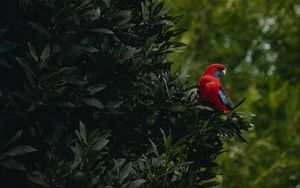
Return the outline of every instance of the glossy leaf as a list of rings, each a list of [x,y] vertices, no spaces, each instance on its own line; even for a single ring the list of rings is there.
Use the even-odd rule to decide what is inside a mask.
[[[25,171],[26,169],[24,165],[14,160],[0,160],[0,166],[13,170],[16,170]]]
[[[81,100],[83,101],[83,102],[88,105],[99,109],[103,109],[104,107],[103,103],[98,100],[95,98],[86,98]]]
[[[9,150],[2,154],[4,156],[16,156],[25,154],[30,153],[37,151],[38,150],[30,146],[26,145],[20,145],[9,149]]]

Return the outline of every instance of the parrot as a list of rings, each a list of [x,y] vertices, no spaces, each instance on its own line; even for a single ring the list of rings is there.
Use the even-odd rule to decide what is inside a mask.
[[[221,76],[225,75],[226,70],[224,65],[220,64],[212,64],[208,66],[207,66],[205,71],[204,72],[197,85],[198,92],[200,96],[201,99],[210,104],[213,109],[217,110],[221,110],[225,112],[230,111],[233,109],[233,104],[231,100],[221,83],[220,78]]]

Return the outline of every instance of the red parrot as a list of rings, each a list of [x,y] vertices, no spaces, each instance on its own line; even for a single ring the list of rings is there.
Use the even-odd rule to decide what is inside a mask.
[[[210,64],[206,69],[204,73],[200,79],[197,86],[201,98],[205,101],[211,104],[214,109],[217,109],[225,111],[230,111],[233,107],[233,105],[223,86],[222,86],[220,81],[220,77],[225,74],[225,66],[221,64]]]

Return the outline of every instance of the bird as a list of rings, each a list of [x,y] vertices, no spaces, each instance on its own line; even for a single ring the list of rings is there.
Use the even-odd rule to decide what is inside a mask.
[[[224,87],[222,85],[220,79],[221,76],[225,75],[226,71],[225,66],[221,64],[212,64],[208,66],[207,66],[197,85],[198,92],[200,96],[200,98],[209,104],[213,109],[217,110],[221,110],[225,112],[231,111],[233,108],[233,104],[230,98],[226,92]]]

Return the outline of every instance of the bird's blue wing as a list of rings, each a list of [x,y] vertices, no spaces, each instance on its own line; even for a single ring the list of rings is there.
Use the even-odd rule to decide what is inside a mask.
[[[234,108],[233,107],[233,105],[229,97],[226,93],[223,88],[220,88],[218,92],[218,95],[224,105],[228,107],[230,109]]]

